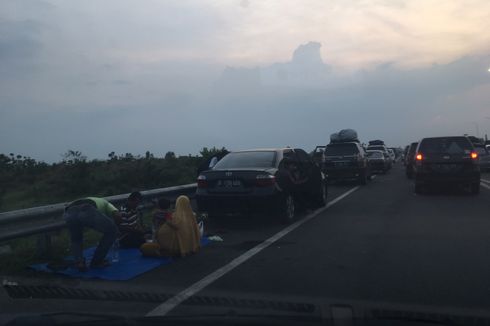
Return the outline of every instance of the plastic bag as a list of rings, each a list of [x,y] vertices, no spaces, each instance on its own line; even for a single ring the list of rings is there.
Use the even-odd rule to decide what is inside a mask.
[[[200,235],[200,237],[203,237],[204,233],[204,221],[200,221],[198,224],[199,231]]]

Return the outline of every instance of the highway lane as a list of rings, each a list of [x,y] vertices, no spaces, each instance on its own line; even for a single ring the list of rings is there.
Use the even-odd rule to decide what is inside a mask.
[[[412,183],[404,178],[402,169],[399,165],[390,174],[377,178],[371,185],[362,188],[324,213],[282,239],[288,245],[273,245],[208,287],[202,294],[211,295],[217,293],[275,295],[306,298],[329,298],[414,304],[489,309],[490,297],[490,192],[485,186],[479,196],[468,195],[458,189],[444,189],[421,195],[414,195]]]
[[[412,183],[403,176],[403,166],[397,165],[389,174],[380,176],[327,209],[207,286],[196,295],[217,295],[262,297],[267,296],[313,298],[323,297],[471,307],[487,307],[490,302],[490,265],[489,261],[490,247],[489,189],[483,187],[480,195],[475,197],[448,190],[419,196],[414,194]],[[127,282],[109,282],[97,280],[75,280],[51,276],[15,278],[20,284],[54,284],[67,288],[153,292],[173,294],[179,293],[282,230],[284,226],[263,217],[238,218],[214,220],[207,222],[207,232],[220,235],[225,241],[212,243],[196,255],[154,270]],[[135,315],[144,315],[164,303],[107,302],[83,300],[11,299],[1,290],[0,302],[3,312],[74,310]],[[356,185],[345,184],[330,186],[329,201],[339,196]],[[170,313],[179,313],[183,308],[179,306]],[[490,179],[488,173],[483,179]]]

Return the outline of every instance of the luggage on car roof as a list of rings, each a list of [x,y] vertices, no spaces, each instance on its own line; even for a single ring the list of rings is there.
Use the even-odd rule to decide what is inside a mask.
[[[385,145],[384,141],[380,140],[371,140],[370,142],[369,140],[369,145]]]
[[[347,142],[359,142],[357,133],[355,130],[351,129],[343,129],[336,133],[331,134],[330,138],[330,142],[332,143]]]

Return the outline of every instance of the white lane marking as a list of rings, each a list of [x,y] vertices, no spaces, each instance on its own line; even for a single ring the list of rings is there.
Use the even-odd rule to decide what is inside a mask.
[[[490,180],[482,179],[479,180],[482,182],[484,182],[490,184]]]
[[[490,190],[490,185],[487,185],[483,183],[480,183],[481,186],[485,188]]]
[[[164,316],[173,309],[186,300],[223,276],[275,242],[300,226],[313,218],[360,188],[360,186],[356,186],[333,200],[328,202],[326,206],[317,210],[298,221],[290,225],[258,245],[247,251],[227,264],[213,272],[176,295],[161,304],[145,315],[148,316]]]

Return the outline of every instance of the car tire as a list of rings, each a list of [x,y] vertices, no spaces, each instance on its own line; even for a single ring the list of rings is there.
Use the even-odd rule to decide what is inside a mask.
[[[480,183],[474,183],[472,184],[471,185],[471,194],[474,195],[478,195],[480,192]]]
[[[283,224],[289,224],[293,222],[295,220],[296,216],[296,202],[294,198],[291,194],[285,194],[281,200],[279,212],[279,216],[278,216],[280,220]]]
[[[416,182],[415,185],[414,190],[416,194],[422,194],[423,192],[423,185],[419,183]]]
[[[358,181],[360,185],[366,185],[367,183],[367,172],[365,171],[359,176]]]
[[[321,192],[317,202],[317,207],[319,208],[324,207],[327,203],[328,190],[327,183],[324,181],[322,181],[321,186]]]
[[[413,179],[413,173],[407,170],[406,173],[406,177],[409,179]]]

